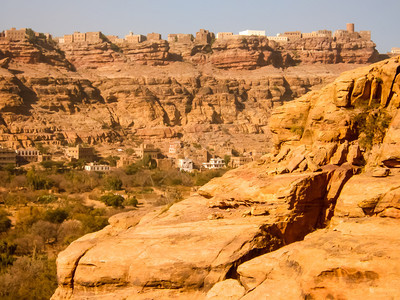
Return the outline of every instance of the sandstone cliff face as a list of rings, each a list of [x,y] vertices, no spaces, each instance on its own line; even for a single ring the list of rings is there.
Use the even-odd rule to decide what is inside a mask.
[[[144,54],[128,56],[132,48],[126,48],[117,53],[106,43],[98,44],[79,43],[63,47],[66,57],[78,71],[73,71],[67,68],[54,66],[47,60],[35,64],[23,63],[10,54],[11,60],[6,68],[2,68],[0,82],[2,124],[0,142],[7,147],[28,147],[39,141],[50,144],[59,145],[81,141],[89,144],[104,143],[127,140],[132,135],[157,142],[169,143],[165,138],[172,138],[183,135],[186,141],[205,144],[211,140],[219,141],[230,138],[234,144],[236,135],[241,134],[251,135],[259,133],[260,139],[251,144],[261,149],[265,144],[263,135],[268,134],[266,129],[271,108],[291,99],[303,95],[314,86],[332,79],[336,71],[326,74],[325,69],[319,70],[320,74],[310,76],[308,72],[301,73],[277,71],[272,68],[266,72],[238,74],[237,79],[227,72],[213,74],[214,69],[208,70],[198,69],[185,63],[179,63],[164,67],[147,66],[140,68],[133,59],[142,59],[142,64],[149,64],[149,57]],[[162,64],[166,57],[166,52],[160,56],[156,50],[153,64]],[[248,142],[237,136],[238,147],[248,148]],[[165,48],[165,42],[147,44],[149,47],[154,44]],[[209,133],[209,137],[205,137],[203,133]]]
[[[381,299],[400,296],[398,291],[400,258],[396,250],[400,243],[400,239],[396,233],[400,226],[398,196],[400,185],[399,161],[397,141],[398,125],[400,57],[346,73],[320,91],[307,94],[274,110],[270,126],[274,132],[276,149],[259,160],[214,179],[189,198],[173,205],[166,211],[147,215],[138,222],[117,221],[129,217],[125,215],[110,220],[111,225],[99,232],[85,236],[71,244],[58,258],[59,287],[52,299],[82,299],[97,297],[123,299],[174,298],[215,299]]]
[[[0,58],[8,57],[15,62],[33,64],[40,63],[44,63],[59,67],[60,68],[65,68],[70,69],[71,67],[70,63],[66,61],[63,55],[59,50],[56,45],[48,43],[44,41],[39,39],[35,42],[23,41],[12,41],[0,39]]]
[[[122,54],[111,49],[111,44],[106,42],[98,43],[80,42],[82,43],[64,44],[60,44],[60,48],[65,54],[66,59],[72,63],[75,68],[92,68],[94,69],[100,66],[108,64],[120,63],[126,60],[122,55]]]
[[[267,126],[271,108],[303,95],[315,86],[332,80],[341,67],[328,69],[322,66],[317,67],[318,75],[311,75],[307,68],[298,67],[281,70],[274,67],[289,66],[292,62],[289,53],[284,54],[277,44],[262,38],[251,37],[229,41],[217,40],[212,45],[189,42],[185,44],[162,41],[115,45],[108,42],[62,44],[60,49],[54,44],[40,38],[29,41],[16,42],[0,40],[0,57],[2,61],[0,83],[2,122],[0,142],[7,147],[27,147],[38,141],[59,145],[77,141],[88,143],[104,143],[115,138],[119,141],[132,135],[158,143],[179,136],[188,142],[205,144],[229,139],[241,149],[255,146],[259,151],[265,146],[262,141],[268,138]],[[250,144],[242,135],[261,135],[251,139],[259,141]],[[232,74],[233,69],[256,69]],[[364,50],[369,45],[359,45]],[[80,125],[80,130],[76,130],[76,124]]]
[[[302,64],[311,64],[320,63],[325,64],[348,63],[369,63],[378,61],[378,53],[375,49],[375,45],[372,41],[358,40],[323,38],[317,38],[301,39],[282,44],[278,44],[273,41],[269,41],[265,38],[255,37],[240,37],[226,40],[217,40],[212,46],[213,52],[210,57],[211,63],[218,68],[229,69],[233,68],[238,69],[253,69],[267,65],[272,65],[276,67],[287,67]]]
[[[320,63],[329,64],[333,64],[341,62],[350,63],[359,63],[374,62],[378,60],[378,53],[375,49],[375,45],[372,41],[368,41],[360,39],[354,40],[343,38],[331,39],[333,38],[305,38],[291,41],[283,46],[283,52],[290,56],[295,62],[305,64]]]

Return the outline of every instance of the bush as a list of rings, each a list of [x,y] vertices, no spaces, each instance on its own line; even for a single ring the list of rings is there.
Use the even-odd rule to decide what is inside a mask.
[[[49,260],[46,258],[39,259],[24,257],[22,257],[17,259],[13,265],[9,268],[7,272],[0,277],[0,299],[16,299],[33,300],[50,299],[57,286],[56,269],[56,265],[54,260]]]
[[[220,177],[228,170],[226,169],[219,169],[217,170],[209,170],[198,173],[195,176],[195,185],[200,186],[204,185],[209,182],[212,178],[219,177]]]
[[[31,230],[34,235],[39,236],[42,238],[43,243],[49,244],[55,242],[57,239],[57,234],[58,226],[55,224],[47,221],[39,220],[37,223],[33,224]]]
[[[108,176],[105,178],[105,182],[104,185],[105,189],[110,190],[121,190],[123,185],[122,180],[115,176]]]
[[[108,225],[108,218],[102,215],[105,213],[101,210],[97,209],[93,209],[89,211],[84,213],[81,213],[74,215],[74,219],[79,220],[82,224],[82,228],[84,234],[88,233],[101,230],[103,228]]]
[[[382,143],[384,137],[391,120],[391,116],[387,112],[383,110],[375,111],[370,111],[366,110],[359,114],[357,114],[353,120],[357,129],[359,137],[359,143],[360,147],[365,149],[370,150],[374,144]]]
[[[62,243],[67,245],[78,238],[83,235],[83,227],[82,222],[81,222],[77,220],[68,220],[63,222],[60,226],[58,230],[57,238],[59,242],[63,242]]]
[[[50,222],[55,223],[61,223],[68,218],[69,214],[68,213],[65,209],[59,208],[55,208],[57,209],[51,210],[51,209],[46,211],[44,214],[43,219]]]
[[[15,259],[13,255],[14,255],[17,246],[13,243],[11,243],[5,240],[1,240],[3,241],[0,241],[0,273],[6,268],[13,263]]]
[[[42,176],[38,174],[36,174],[36,172],[34,168],[33,168],[27,172],[27,186],[34,190],[49,189],[53,186],[53,184],[49,179]]]
[[[8,213],[3,209],[0,209],[0,233],[8,231],[11,227],[12,225],[11,221],[8,217]]]
[[[225,166],[228,166],[231,159],[231,156],[229,155],[225,155],[224,158]]]
[[[116,208],[121,207],[123,207],[124,197],[120,195],[115,195],[111,193],[107,194],[106,194],[100,197],[100,201],[104,202],[107,206],[111,206]]]
[[[138,203],[139,204],[137,199],[136,196],[131,196],[126,199],[125,200],[123,203],[125,206],[132,206],[137,207]]]
[[[40,162],[40,165],[47,170],[52,170],[56,172],[61,172],[64,165],[64,163],[63,162],[59,162],[48,160],[50,161],[44,161]]]
[[[44,194],[46,195],[42,195],[38,197],[37,196],[36,202],[42,204],[48,204],[56,201],[57,199],[57,197],[53,195],[49,194]]]

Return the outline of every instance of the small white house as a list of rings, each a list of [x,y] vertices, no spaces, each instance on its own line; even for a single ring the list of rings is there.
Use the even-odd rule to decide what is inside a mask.
[[[225,168],[225,162],[222,158],[216,157],[218,158],[211,158],[209,162],[205,163],[203,163],[203,167],[206,169],[216,169]]]
[[[85,166],[85,171],[92,172],[106,172],[110,171],[110,166],[108,165],[100,164],[90,163],[86,165]]]
[[[180,170],[181,171],[189,172],[193,172],[193,166],[194,168],[193,160],[188,158],[184,158],[186,159],[179,159],[178,162],[178,167]]]
[[[247,30],[239,32],[239,35],[248,36],[266,36],[266,34],[265,30]]]

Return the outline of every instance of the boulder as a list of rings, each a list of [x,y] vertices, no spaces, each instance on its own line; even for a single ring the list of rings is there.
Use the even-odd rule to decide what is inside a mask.
[[[228,279],[217,283],[209,290],[207,294],[206,299],[225,300],[236,300],[241,299],[241,298],[245,293],[245,288],[236,280],[232,279]]]

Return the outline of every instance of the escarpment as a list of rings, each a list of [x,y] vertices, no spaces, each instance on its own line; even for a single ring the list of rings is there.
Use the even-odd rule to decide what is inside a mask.
[[[146,215],[136,225],[118,226],[118,215],[111,220],[111,225],[99,232],[85,236],[74,242],[57,257],[59,286],[52,299],[84,299],[92,297],[123,299],[184,299],[189,297],[197,299],[374,299],[398,297],[400,258],[396,250],[400,243],[397,232],[400,228],[398,197],[400,186],[398,133],[400,58],[394,58],[373,65],[346,72],[332,83],[318,91],[314,91],[274,109],[269,123],[274,139],[274,149],[257,161],[228,172],[222,177],[214,179],[188,198],[162,211]]]
[[[240,149],[250,148],[261,150],[269,136],[268,123],[271,109],[304,94],[318,86],[331,82],[341,71],[354,68],[358,64],[374,60],[375,47],[373,43],[362,40],[353,41],[349,51],[356,59],[312,59],[307,53],[300,59],[295,57],[302,48],[306,53],[334,52],[336,56],[343,52],[331,49],[343,49],[347,41],[322,41],[311,39],[302,47],[293,42],[282,45],[261,37],[251,37],[227,40],[168,42],[163,40],[114,44],[105,39],[98,42],[81,42],[58,44],[40,36],[21,41],[0,40],[0,107],[1,113],[0,142],[3,146],[15,148],[31,146],[38,142],[54,145],[63,145],[76,142],[110,144],[114,142],[126,142],[133,136],[156,143],[168,143],[168,139],[179,137],[189,143],[199,143],[203,145],[230,141]],[[355,65],[340,63],[349,61]]]
[[[4,59],[4,68],[0,68],[0,108],[1,112],[0,143],[8,148],[29,147],[39,142],[51,145],[64,145],[77,142],[95,145],[130,141],[133,136],[156,143],[168,144],[168,139],[179,137],[185,142],[204,144],[229,142],[237,145],[238,149],[263,149],[269,134],[267,127],[271,109],[304,94],[315,87],[331,81],[341,70],[355,68],[350,65],[296,67],[283,70],[268,65],[258,70],[220,70],[207,61],[200,63],[170,60],[170,53],[177,50],[165,41],[146,42],[138,44],[122,44],[117,47],[108,42],[94,43],[85,42],[65,44],[59,49],[54,45],[40,41],[2,42],[1,54]],[[207,49],[194,45],[198,55]]]

